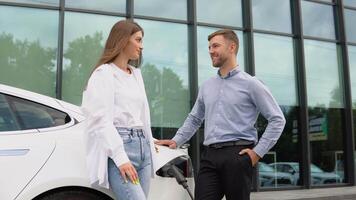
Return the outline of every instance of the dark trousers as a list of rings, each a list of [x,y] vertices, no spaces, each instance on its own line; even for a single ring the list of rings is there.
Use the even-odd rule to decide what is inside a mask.
[[[201,157],[200,167],[197,178],[195,188],[195,200],[221,200],[225,194],[227,200],[250,200],[250,193],[253,169],[251,159],[247,154],[239,155],[240,151],[245,148],[252,148],[251,144],[250,146],[235,146],[225,147],[217,149],[209,147],[205,147]]]

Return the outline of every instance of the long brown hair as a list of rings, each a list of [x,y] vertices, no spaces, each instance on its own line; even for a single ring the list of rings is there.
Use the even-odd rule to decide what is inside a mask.
[[[116,57],[120,54],[127,45],[131,36],[137,32],[140,31],[142,32],[142,35],[144,35],[144,31],[143,31],[142,27],[132,20],[121,20],[114,25],[111,30],[105,45],[105,47],[101,56],[98,62],[94,68],[93,71],[98,67],[103,64],[110,63],[114,61]],[[129,63],[134,66],[138,68],[142,61],[141,57],[143,56],[141,54],[139,60],[130,60]]]

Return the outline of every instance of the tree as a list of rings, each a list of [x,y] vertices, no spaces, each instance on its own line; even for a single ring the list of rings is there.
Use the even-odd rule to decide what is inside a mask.
[[[1,46],[0,51],[0,63],[1,65],[0,82],[6,84],[51,96],[55,96],[56,54],[56,49],[42,46],[39,40],[33,41],[32,42],[25,40],[15,40],[12,34],[2,33],[0,35],[0,42]]]
[[[65,100],[75,104],[80,105],[81,101],[82,93],[84,89],[90,74],[99,58],[101,53],[102,53],[103,47],[102,43],[103,37],[101,32],[97,32],[92,35],[86,35],[70,42],[69,43],[64,55],[65,64],[63,72],[63,91],[62,93]]]
[[[189,110],[189,106],[187,106],[188,94],[188,89],[183,87],[183,82],[179,77],[171,68],[165,67],[161,70],[157,69],[154,65],[147,63],[142,68],[142,72],[144,79],[146,91],[150,105],[152,126],[161,127],[168,127],[177,128],[181,126],[183,122],[186,117]]]

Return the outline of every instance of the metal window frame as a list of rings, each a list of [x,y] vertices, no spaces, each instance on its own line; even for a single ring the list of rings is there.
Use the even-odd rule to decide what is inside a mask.
[[[356,42],[348,42],[345,32],[344,9],[356,10],[356,7],[344,6],[342,0],[335,0],[332,2],[324,2],[316,0],[304,0],[304,1],[333,6],[335,21],[336,39],[330,39],[307,36],[303,36],[303,25],[301,9],[301,0],[290,0],[291,9],[292,33],[287,33],[263,30],[253,28],[252,4],[252,0],[241,0],[243,23],[242,27],[232,26],[201,22],[197,22],[196,9],[197,5],[196,0],[187,0],[187,20],[174,19],[150,16],[135,15],[134,10],[134,0],[126,0],[126,13],[101,11],[85,9],[71,8],[65,8],[65,0],[59,0],[59,5],[57,6],[10,2],[3,2],[0,0],[0,5],[7,6],[34,8],[59,11],[58,32],[58,42],[56,84],[56,97],[62,100],[63,58],[63,46],[65,11],[123,17],[130,19],[140,19],[183,24],[188,25],[188,57],[189,77],[190,107],[193,107],[196,98],[198,93],[198,67],[197,30],[198,26],[218,28],[227,28],[243,32],[245,56],[244,57],[246,72],[255,76],[254,38],[253,33],[259,33],[289,37],[293,38],[294,52],[299,102],[298,113],[298,123],[299,139],[298,150],[300,157],[299,161],[300,163],[302,185],[297,187],[308,188],[319,187],[311,185],[310,168],[311,159],[310,150],[310,142],[308,136],[308,109],[306,79],[304,44],[305,39],[335,43],[341,47],[342,73],[344,91],[345,109],[343,113],[344,125],[344,149],[346,156],[345,163],[347,167],[345,172],[347,180],[347,184],[352,185],[356,184],[354,157],[354,152],[355,148],[351,92],[350,70],[347,46],[349,45],[356,46]],[[199,169],[200,153],[200,147],[201,141],[197,133],[190,142],[191,146],[190,151],[195,169]],[[258,172],[256,169],[253,184],[253,190],[257,191],[262,190],[283,190],[287,188],[264,189],[259,189]]]

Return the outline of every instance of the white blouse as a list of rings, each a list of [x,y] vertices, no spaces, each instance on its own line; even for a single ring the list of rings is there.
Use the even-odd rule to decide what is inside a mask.
[[[91,184],[97,184],[102,187],[109,188],[107,168],[108,156],[119,166],[130,161],[125,151],[122,140],[115,127],[142,127],[146,136],[149,138],[151,146],[152,170],[152,178],[154,175],[154,166],[156,162],[155,152],[152,134],[151,132],[149,108],[142,77],[141,70],[131,67],[133,73],[125,75],[123,71],[112,64],[104,64],[96,68],[89,79],[86,89],[83,94],[82,106],[82,110],[86,118],[86,128],[85,133],[87,160],[87,165]]]
[[[111,66],[114,70],[115,75],[114,86],[115,93],[114,110],[114,124],[116,127],[137,128],[143,128],[143,124],[142,119],[144,107],[145,100],[146,98],[139,87],[139,84],[137,75],[133,73],[129,74],[125,72],[112,63]],[[133,71],[133,68],[130,70]]]

